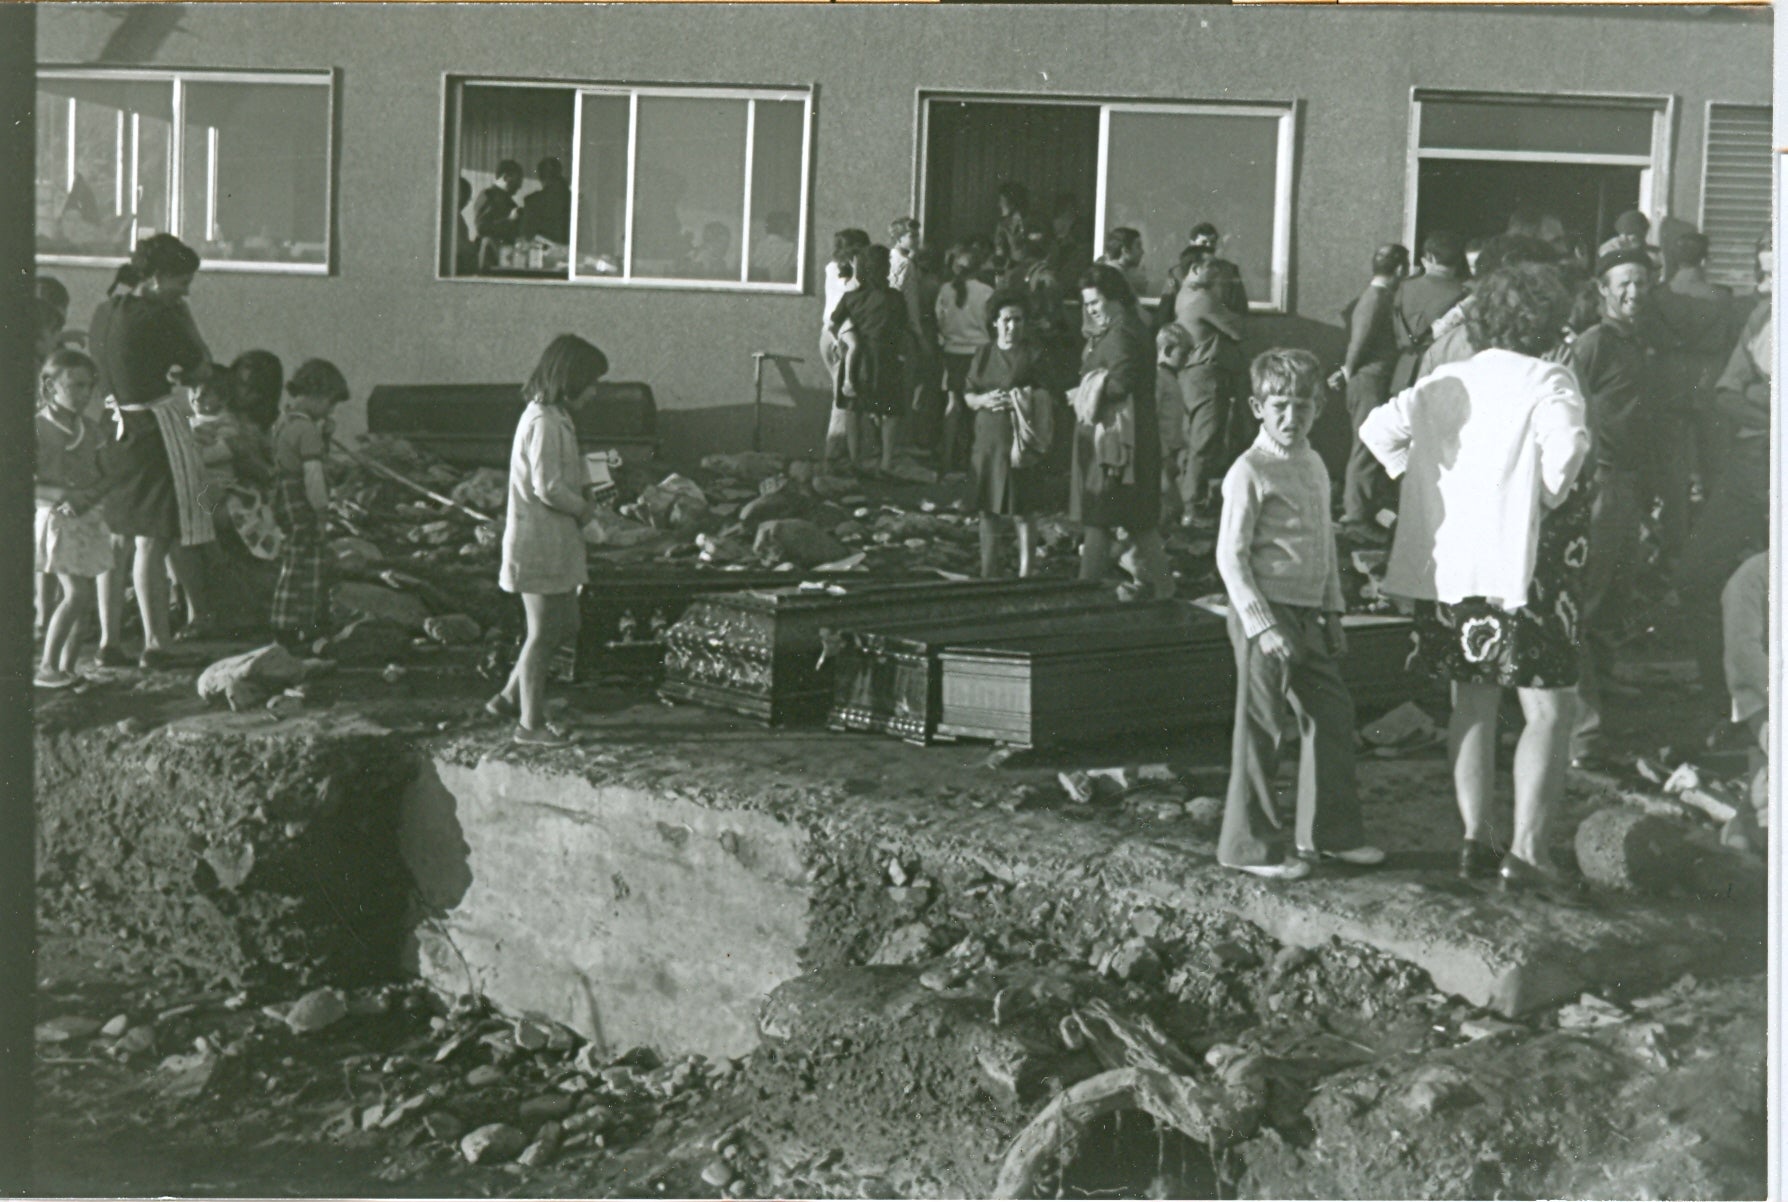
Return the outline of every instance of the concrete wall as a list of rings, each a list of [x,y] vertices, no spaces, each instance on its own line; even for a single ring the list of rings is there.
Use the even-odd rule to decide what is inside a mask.
[[[1150,98],[1298,100],[1301,104],[1288,317],[1258,322],[1258,338],[1335,349],[1337,310],[1357,291],[1372,244],[1402,235],[1410,87],[1674,94],[1679,101],[1670,210],[1692,222],[1699,211],[1704,111],[1709,100],[1767,104],[1771,93],[1770,14],[1595,10],[1126,7],[936,8],[796,6],[341,6],[209,4],[182,8],[177,29],[129,61],[212,67],[336,68],[341,72],[337,273],[329,278],[217,275],[200,280],[193,307],[220,354],[265,344],[293,363],[310,354],[336,358],[360,393],[375,383],[520,380],[550,335],[565,328],[591,335],[611,355],[615,378],[647,380],[657,391],[673,450],[742,446],[749,430],[753,349],[806,356],[794,396],[772,380],[770,438],[784,450],[810,449],[823,433],[824,381],[814,362],[820,306],[812,291],[805,298],[435,280],[443,75],[454,73],[664,82],[818,85],[808,277],[812,280],[834,229],[853,224],[875,231],[914,206],[916,92],[925,88]],[[115,7],[47,6],[39,16],[40,62],[94,63],[119,24]],[[108,272],[57,267],[74,294],[77,317],[99,301]],[[342,422],[350,433],[360,420],[356,405]]]

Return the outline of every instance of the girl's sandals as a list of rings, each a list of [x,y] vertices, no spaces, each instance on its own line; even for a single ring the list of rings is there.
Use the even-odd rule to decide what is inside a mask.
[[[512,737],[512,742],[517,745],[528,747],[546,749],[566,748],[572,746],[572,742],[562,729],[549,723],[540,728],[531,729],[518,724]]]
[[[68,689],[82,683],[82,678],[75,674],[53,669],[47,671],[39,669],[34,676],[34,687],[52,690]]]

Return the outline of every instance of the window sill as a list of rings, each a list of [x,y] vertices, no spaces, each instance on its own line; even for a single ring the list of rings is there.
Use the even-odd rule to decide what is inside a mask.
[[[327,264],[208,259],[201,259],[201,275],[214,273],[325,276],[332,274]],[[129,256],[90,256],[61,253],[36,254],[35,260],[39,265],[87,267],[115,269],[127,261]]]
[[[455,284],[494,284],[511,286],[568,287],[625,290],[703,292],[749,295],[804,296],[808,293],[803,285],[793,284],[671,279],[630,279],[587,277],[568,278],[520,271],[486,274],[452,275],[436,274],[436,281]]]

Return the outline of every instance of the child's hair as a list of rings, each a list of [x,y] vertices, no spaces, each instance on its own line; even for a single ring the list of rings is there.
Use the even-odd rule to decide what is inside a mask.
[[[278,418],[281,394],[284,388],[284,369],[280,359],[270,351],[255,348],[240,355],[230,365],[230,374],[238,379],[234,408],[240,415],[264,428],[270,428]]]
[[[503,159],[497,165],[494,172],[495,177],[499,179],[513,176],[519,179],[525,179],[525,170],[518,161],[511,159]]]
[[[39,373],[39,400],[40,406],[49,404],[49,386],[52,379],[58,375],[71,370],[85,369],[91,375],[96,375],[98,369],[93,359],[83,352],[73,348],[63,347],[52,352],[46,359]]]
[[[966,303],[968,291],[968,281],[974,277],[981,265],[980,255],[974,247],[966,243],[960,243],[949,251],[948,258],[949,277],[948,282],[952,290],[955,305],[959,310]]]
[[[1134,311],[1138,302],[1134,290],[1128,278],[1117,268],[1105,263],[1095,263],[1086,269],[1080,277],[1079,286],[1082,290],[1092,288],[1107,300],[1123,308]]]
[[[1250,372],[1253,395],[1257,398],[1273,395],[1301,397],[1312,397],[1320,403],[1324,400],[1321,365],[1316,356],[1307,350],[1290,348],[1273,348],[1259,354],[1253,361]]]
[[[861,247],[869,245],[870,240],[866,231],[855,228],[847,228],[835,232],[833,260],[838,268],[841,278],[852,278],[853,258],[856,251]]]
[[[593,344],[578,336],[567,333],[556,336],[545,350],[523,389],[524,398],[548,406],[563,406],[580,395],[609,371],[609,362],[603,352]]]
[[[342,372],[331,362],[321,359],[310,359],[301,364],[286,385],[286,391],[292,398],[322,398],[336,404],[349,398],[348,384]]]
[[[853,255],[854,276],[863,288],[883,288],[888,286],[890,263],[890,254],[887,246],[872,243],[858,248]]]
[[[1136,229],[1119,225],[1108,232],[1104,246],[1105,257],[1115,260],[1120,258],[1134,246],[1141,242],[1141,235]]]
[[[191,275],[197,272],[201,264],[200,256],[177,237],[171,234],[161,233],[142,239],[133,250],[129,264],[134,274],[134,283],[141,283],[156,277],[171,277]]]
[[[199,388],[199,395],[205,398],[219,411],[235,412],[239,405],[239,382],[231,372],[213,363],[208,369]]]
[[[997,320],[1002,311],[1009,308],[1016,308],[1027,321],[1029,319],[1031,306],[1028,293],[1010,288],[998,292],[989,299],[986,306],[986,326],[990,337],[994,337]]]
[[[34,281],[34,293],[40,300],[49,302],[65,315],[70,305],[70,296],[66,287],[59,279],[51,276],[37,276]]]
[[[1475,350],[1502,349],[1539,358],[1561,341],[1565,325],[1572,318],[1573,299],[1559,270],[1548,264],[1523,263],[1498,269],[1481,283],[1466,323]]]
[[[1200,252],[1198,248],[1191,248],[1196,252],[1188,262],[1184,278],[1184,287],[1193,290],[1213,290],[1223,281],[1216,257],[1208,252]]]
[[[919,223],[916,219],[910,216],[904,216],[894,219],[890,222],[888,234],[891,241],[897,241],[902,237],[909,233],[917,234],[920,228]]]

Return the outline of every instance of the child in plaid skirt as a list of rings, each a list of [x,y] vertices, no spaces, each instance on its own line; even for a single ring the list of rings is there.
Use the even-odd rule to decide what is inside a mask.
[[[323,463],[333,426],[328,416],[335,406],[349,399],[348,385],[339,369],[325,360],[310,360],[300,366],[286,386],[289,399],[271,434],[275,474],[274,511],[285,537],[280,562],[280,571],[272,599],[271,625],[276,639],[289,647],[303,644],[328,633],[330,591],[329,554],[324,525],[329,498]]]

